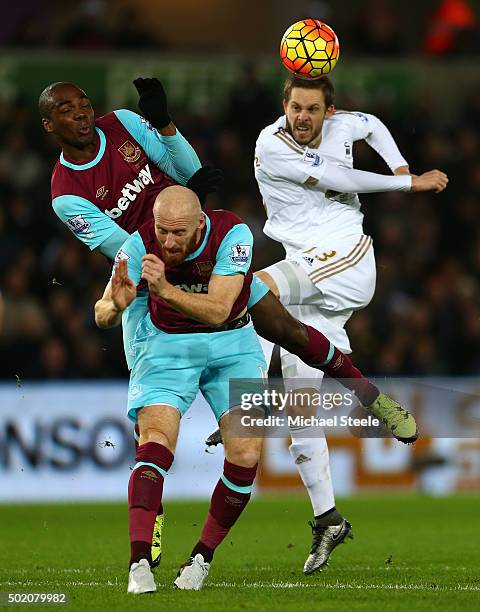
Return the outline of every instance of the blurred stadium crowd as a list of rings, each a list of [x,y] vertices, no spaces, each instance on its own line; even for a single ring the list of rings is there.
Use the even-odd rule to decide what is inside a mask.
[[[374,237],[378,268],[377,294],[369,308],[353,316],[348,327],[355,359],[367,373],[380,375],[473,374],[480,373],[480,274],[480,230],[475,211],[480,191],[480,91],[465,94],[450,125],[438,122],[436,100],[423,95],[409,106],[394,110],[387,104],[359,108],[354,98],[337,101],[337,106],[373,112],[389,126],[415,173],[439,167],[450,175],[450,186],[441,196],[396,194],[364,195],[365,229]],[[43,132],[36,109],[22,99],[0,103],[0,129],[4,140],[0,153],[0,286],[4,300],[0,307],[0,377],[7,379],[101,378],[126,376],[119,330],[100,331],[95,328],[92,305],[102,292],[111,268],[101,255],[89,252],[56,218],[50,206],[50,175],[59,151]],[[469,0],[428,0],[412,24],[410,7],[390,0],[346,1],[341,11],[326,0],[300,0],[289,8],[290,3],[275,3],[275,11],[262,7],[269,21],[289,22],[289,11],[297,17],[320,16],[335,25],[345,54],[397,58],[417,53],[449,57],[480,52],[478,6]],[[247,67],[222,117],[191,115],[172,109],[176,123],[193,144],[202,160],[223,169],[226,178],[223,193],[209,199],[208,207],[232,209],[248,222],[256,237],[254,269],[261,268],[283,257],[283,249],[262,235],[264,212],[253,175],[253,147],[259,131],[282,111],[279,103]],[[0,46],[8,48],[65,48],[89,51],[185,50],[172,39],[166,42],[133,1],[82,0],[73,7],[58,0],[27,0],[10,6],[0,25]],[[365,144],[356,147],[356,167],[385,173],[388,169]],[[97,116],[111,109],[96,107]],[[270,23],[273,37],[280,26]],[[179,33],[178,44],[184,45],[186,38]],[[454,82],[447,80],[445,96]]]
[[[479,8],[476,0],[422,0],[413,11],[410,3],[400,3],[393,0],[344,0],[341,4],[328,0],[297,0],[293,3],[282,0],[265,0],[261,3],[237,2],[233,0],[212,0],[202,3],[186,0],[175,6],[153,0],[80,0],[72,5],[61,0],[22,0],[9,6],[0,23],[0,46],[51,49],[65,48],[89,51],[195,50],[198,46],[212,51],[236,48],[244,52],[252,50],[253,43],[267,52],[276,44],[282,25],[307,17],[319,18],[334,26],[342,44],[342,55],[358,54],[379,57],[398,57],[420,53],[435,56],[469,55],[480,51]],[[255,27],[251,28],[253,14],[255,14]]]
[[[480,227],[477,220],[477,204],[480,194],[480,91],[468,94],[456,111],[456,121],[447,127],[438,125],[435,101],[423,97],[397,115],[386,106],[357,109],[377,114],[390,128],[415,173],[438,167],[449,174],[451,184],[443,195],[383,194],[362,196],[366,231],[374,237],[378,269],[377,295],[367,309],[354,315],[348,326],[355,359],[367,373],[376,375],[473,374],[480,373]],[[102,292],[111,268],[101,255],[92,253],[57,220],[50,206],[50,174],[58,154],[57,146],[43,134],[36,109],[21,101],[0,106],[0,129],[5,141],[0,153],[0,276],[4,305],[4,318],[0,339],[0,374],[7,379],[105,378],[126,376],[120,330],[99,331],[95,328],[92,305]],[[248,222],[256,237],[254,270],[283,257],[283,249],[262,235],[264,212],[253,174],[253,146],[258,131],[279,114],[280,105],[247,69],[244,81],[233,91],[225,114],[219,118],[182,114],[172,109],[175,122],[195,147],[202,161],[222,167],[226,177],[223,193],[209,198],[208,207],[232,209]],[[366,144],[356,147],[356,167],[387,173],[387,167]],[[348,100],[348,108],[355,109],[355,99]],[[96,108],[97,116],[110,109]]]

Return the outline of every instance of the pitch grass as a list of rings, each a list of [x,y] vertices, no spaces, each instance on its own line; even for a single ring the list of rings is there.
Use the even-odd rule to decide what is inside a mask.
[[[191,502],[166,503],[166,528],[162,566],[155,572],[159,590],[154,594],[134,597],[126,594],[128,550],[126,506],[118,504],[0,506],[0,591],[56,592],[66,591],[71,599],[67,605],[47,609],[94,610],[184,611],[265,610],[311,611],[402,610],[480,610],[480,527],[479,496],[435,498],[420,496],[369,496],[339,501],[338,507],[353,523],[355,539],[336,549],[328,571],[308,577],[302,574],[301,569],[310,544],[310,533],[306,522],[309,518],[309,503],[302,497],[271,497],[254,499],[238,524],[218,551],[205,587],[201,592],[179,592],[171,586],[179,565],[185,561],[198,534],[207,508],[207,503]]]

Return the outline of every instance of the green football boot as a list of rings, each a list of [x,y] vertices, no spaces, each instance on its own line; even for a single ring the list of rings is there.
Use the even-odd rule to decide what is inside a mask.
[[[406,444],[413,443],[417,440],[418,436],[417,426],[414,417],[397,402],[381,392],[374,402],[369,406],[365,406],[365,409],[379,420],[392,434],[396,439]]]
[[[151,559],[152,557],[151,567],[154,568],[158,567],[160,565],[162,553],[162,534],[164,523],[164,514],[159,514],[156,518],[153,532],[151,552]]]

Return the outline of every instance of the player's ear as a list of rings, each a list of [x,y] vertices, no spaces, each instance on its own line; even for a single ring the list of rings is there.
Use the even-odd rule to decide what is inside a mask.
[[[288,101],[284,99],[283,100],[283,105],[284,113],[286,114],[287,107],[288,105]]]
[[[332,117],[335,111],[335,108],[333,104],[326,108],[325,118],[327,118],[327,119]]]
[[[46,132],[50,133],[53,132],[53,125],[51,120],[46,118],[42,118],[42,125]]]
[[[205,226],[206,222],[206,218],[204,214],[202,213],[199,219],[199,222],[198,229],[203,230],[203,229]]]

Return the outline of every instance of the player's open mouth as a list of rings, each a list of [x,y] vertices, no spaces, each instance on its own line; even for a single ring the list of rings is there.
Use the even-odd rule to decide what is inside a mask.
[[[92,132],[92,128],[89,126],[84,126],[79,129],[79,133],[83,135],[87,135],[91,133]]]
[[[301,133],[306,133],[310,131],[310,127],[306,126],[296,126],[296,130]]]

